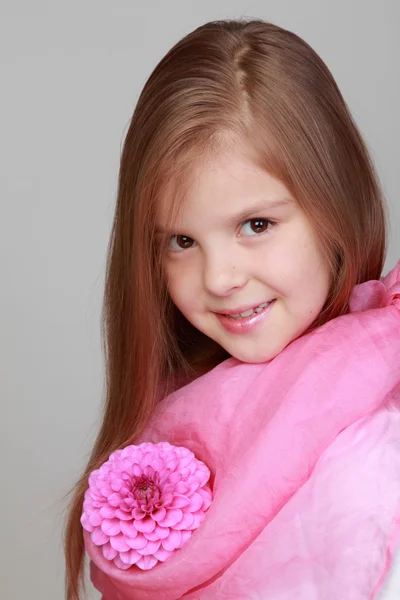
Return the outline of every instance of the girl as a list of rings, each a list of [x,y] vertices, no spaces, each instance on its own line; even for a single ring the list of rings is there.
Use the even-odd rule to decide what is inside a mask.
[[[374,599],[386,577],[397,542],[400,507],[400,427],[398,390],[400,379],[400,264],[385,278],[380,280],[386,252],[385,208],[374,169],[364,144],[330,72],[313,50],[295,34],[261,20],[209,22],[179,41],[160,62],[147,81],[134,113],[122,153],[118,197],[109,250],[104,308],[107,366],[107,396],[102,426],[84,475],[76,485],[66,529],[67,600],[77,600],[85,546],[91,558],[92,580],[105,600],[249,598]],[[214,498],[206,519],[188,544],[173,557],[150,571],[120,570],[103,558],[79,523],[89,473],[98,468],[115,449],[144,441],[165,441],[190,448],[210,469]]]

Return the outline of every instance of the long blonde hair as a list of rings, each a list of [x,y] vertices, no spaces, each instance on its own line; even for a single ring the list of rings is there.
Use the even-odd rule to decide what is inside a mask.
[[[225,351],[192,327],[170,302],[162,276],[162,250],[155,242],[155,216],[160,198],[167,193],[176,205],[185,187],[186,176],[197,160],[241,141],[253,150],[253,160],[284,182],[314,225],[331,268],[332,284],[328,300],[312,328],[348,311],[349,294],[355,284],[380,277],[386,253],[386,210],[375,171],[364,143],[329,69],[308,44],[291,32],[261,20],[240,19],[211,22],[198,28],[179,41],[157,65],[145,85],[135,109],[125,141],[121,158],[117,201],[109,246],[103,310],[103,336],[106,365],[106,394],[102,424],[86,469],[72,491],[65,531],[66,579],[66,600],[80,600],[84,550],[80,516],[89,473],[100,466],[114,450],[134,441],[149,421],[157,399],[171,390],[175,376],[194,377],[209,370],[227,356]]]

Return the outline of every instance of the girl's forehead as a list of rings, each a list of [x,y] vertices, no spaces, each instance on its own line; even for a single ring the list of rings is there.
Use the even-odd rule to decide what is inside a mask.
[[[273,203],[289,198],[290,194],[285,185],[265,170],[261,168],[247,157],[237,153],[224,153],[209,158],[194,165],[186,174],[182,187],[171,185],[162,195],[159,206],[158,217],[162,223],[175,221],[186,214],[192,214],[208,212],[217,214],[244,209],[248,206],[258,202]]]

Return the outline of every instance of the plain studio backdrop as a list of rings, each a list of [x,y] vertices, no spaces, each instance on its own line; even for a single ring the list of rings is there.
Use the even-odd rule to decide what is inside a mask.
[[[1,127],[0,156],[0,322],[1,454],[2,461],[0,595],[5,600],[63,600],[64,569],[61,536],[63,513],[62,497],[77,480],[86,461],[99,425],[99,411],[103,393],[103,366],[100,338],[100,315],[106,252],[116,194],[120,150],[139,92],[156,63],[179,38],[209,20],[246,16],[264,18],[299,34],[319,53],[334,75],[372,153],[391,211],[391,242],[385,272],[394,266],[400,254],[399,156],[400,122],[399,112],[400,6],[399,0],[328,0],[190,1],[82,0],[78,1],[0,0]],[[390,600],[400,595],[400,578],[396,571],[398,591]],[[87,599],[99,598],[91,589]]]

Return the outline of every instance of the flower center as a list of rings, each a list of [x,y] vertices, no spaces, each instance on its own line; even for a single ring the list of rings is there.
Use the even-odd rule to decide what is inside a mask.
[[[159,498],[160,492],[158,487],[148,476],[142,475],[141,477],[137,478],[133,485],[132,493],[136,500],[141,503],[147,503],[153,500]]]

